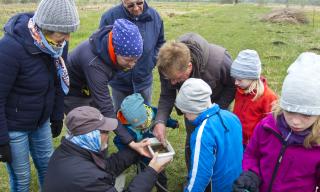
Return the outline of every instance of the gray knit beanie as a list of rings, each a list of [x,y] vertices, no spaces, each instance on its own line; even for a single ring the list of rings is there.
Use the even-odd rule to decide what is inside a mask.
[[[320,115],[320,56],[314,53],[306,52],[300,55],[297,59],[288,69],[288,73],[285,79],[282,87],[282,91],[280,101],[280,107],[286,111],[299,113],[307,115]]]
[[[176,98],[175,104],[177,108],[178,108],[183,112],[185,113],[200,114],[211,106],[211,100],[210,96],[212,93],[212,91],[209,85],[201,79],[193,78],[188,78],[183,84],[180,89]]]
[[[247,49],[240,52],[237,57],[234,61],[231,66],[231,76],[237,79],[258,79],[260,78],[261,70],[261,62],[258,54],[255,50],[251,50]]]
[[[38,7],[35,13],[34,18],[35,23],[42,29],[43,29],[56,32],[68,33],[73,32],[77,30],[80,24],[79,16],[75,4],[74,0],[42,0],[38,6]]]

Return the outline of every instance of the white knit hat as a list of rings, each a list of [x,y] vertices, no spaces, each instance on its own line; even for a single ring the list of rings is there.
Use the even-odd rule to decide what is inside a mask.
[[[74,0],[42,0],[39,4],[34,16],[34,21],[41,29],[50,30],[48,31],[67,33],[73,32],[77,30],[80,24],[79,16],[75,4]]]
[[[260,78],[261,70],[261,62],[258,53],[254,50],[247,49],[240,52],[237,57],[232,64],[230,72],[232,77],[240,79],[258,79]]]
[[[212,91],[209,85],[201,79],[193,78],[188,78],[183,84],[180,89],[176,98],[175,105],[184,113],[200,114],[201,113],[211,106],[211,100],[210,96],[212,93]]]
[[[299,113],[307,115],[320,115],[320,56],[314,53],[306,52],[300,55],[297,59],[288,69],[288,73],[285,79],[282,87],[282,91],[280,101],[280,107],[286,111]]]

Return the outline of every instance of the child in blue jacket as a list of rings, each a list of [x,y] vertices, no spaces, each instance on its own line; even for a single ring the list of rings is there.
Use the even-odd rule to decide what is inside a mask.
[[[144,100],[140,93],[135,93],[130,95],[125,98],[121,104],[119,111],[117,113],[117,117],[122,124],[127,128],[129,133],[134,137],[135,143],[147,138],[155,137],[152,133],[156,114],[158,110],[154,107],[144,104]],[[167,178],[164,171],[159,174],[157,186],[157,191],[159,192],[166,191],[162,188],[167,188]],[[119,151],[128,146],[122,144],[120,139],[117,135],[113,140]],[[167,127],[176,128],[178,127],[178,121],[169,118],[167,122]],[[141,163],[147,165],[150,159],[146,158],[143,158]]]
[[[232,185],[235,179],[240,175],[243,151],[242,140],[242,131],[239,119],[229,111],[220,109],[219,105],[211,102],[210,96],[212,93],[211,89],[207,83],[200,79],[190,78],[184,82],[180,89],[176,98],[175,105],[183,112],[186,119],[195,126],[195,127],[191,134],[190,141],[191,154],[190,169],[188,175],[188,183],[184,190],[186,192],[210,191],[219,192],[228,192],[232,191]]]

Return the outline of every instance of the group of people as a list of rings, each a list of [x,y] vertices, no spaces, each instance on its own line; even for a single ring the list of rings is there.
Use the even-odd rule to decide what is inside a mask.
[[[179,123],[170,117],[173,108],[183,117],[187,135],[185,142],[185,160],[188,173],[183,191],[256,192],[313,191],[320,190],[320,100],[318,96],[320,88],[320,55],[308,52],[302,53],[288,69],[279,98],[269,87],[265,77],[261,76],[261,63],[258,53],[254,50],[247,49],[240,52],[234,61],[224,47],[210,43],[199,34],[191,32],[182,35],[175,41],[165,42],[163,21],[158,13],[143,0],[122,0],[120,4],[106,11],[101,18],[99,28],[88,39],[77,46],[68,55],[68,43],[71,33],[79,29],[80,21],[74,0],[42,0],[34,13],[22,13],[11,17],[4,27],[4,34],[0,42],[0,161],[6,162],[11,191],[29,191],[31,177],[29,155],[31,155],[38,174],[40,191],[118,191],[115,187],[116,177],[133,164],[141,164],[142,170],[133,179],[124,191],[149,192],[157,184],[157,191],[167,191],[167,179],[164,169],[171,161],[157,161],[158,154],[151,156],[147,148],[150,143],[147,138],[156,137],[163,145],[167,146],[166,127],[178,127]],[[152,71],[157,66],[161,82],[160,97],[157,107],[152,106]],[[114,143],[120,151],[107,156],[109,131],[115,131]],[[57,149],[53,149],[52,139],[60,135],[64,118],[67,132]],[[233,110],[230,104],[234,101]]]

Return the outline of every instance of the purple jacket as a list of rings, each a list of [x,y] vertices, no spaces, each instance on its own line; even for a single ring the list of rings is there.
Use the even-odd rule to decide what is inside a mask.
[[[243,171],[250,170],[256,173],[261,178],[260,192],[282,192],[286,191],[295,192],[315,192],[316,186],[320,186],[320,146],[316,146],[310,149],[306,149],[302,145],[294,144],[288,145],[285,141],[280,132],[275,120],[271,114],[270,114],[261,121],[254,130],[254,133],[245,152],[243,162]]]

